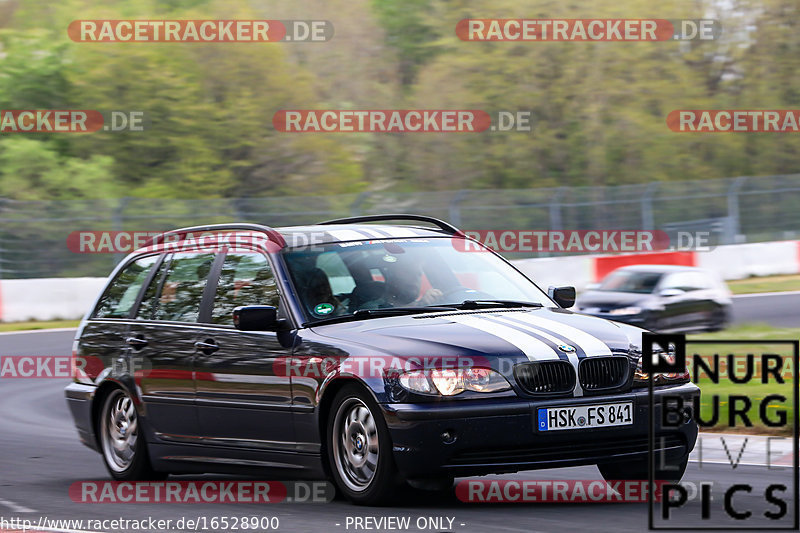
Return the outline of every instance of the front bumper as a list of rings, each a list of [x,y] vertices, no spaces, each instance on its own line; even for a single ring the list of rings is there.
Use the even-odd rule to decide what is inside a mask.
[[[588,397],[530,400],[518,398],[471,401],[458,401],[410,404],[381,404],[393,443],[395,461],[400,471],[408,478],[425,478],[445,475],[462,476],[593,464],[646,458],[649,450],[649,389],[645,387],[622,393]],[[654,388],[655,450],[663,450],[667,461],[679,460],[687,456],[695,445],[698,429],[691,407],[693,398],[701,393],[694,384]],[[628,426],[552,431],[538,431],[536,416],[538,408],[621,402],[634,401],[633,424]],[[677,426],[661,427],[661,403],[665,396],[681,397],[691,417]]]

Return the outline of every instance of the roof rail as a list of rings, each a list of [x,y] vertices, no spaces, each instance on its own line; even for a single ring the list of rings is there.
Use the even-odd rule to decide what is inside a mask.
[[[459,229],[446,222],[436,218],[423,215],[409,214],[382,214],[378,215],[369,215],[343,218],[319,222],[318,225],[346,224],[368,222],[399,220],[408,220],[426,222],[433,224],[442,230],[452,235],[457,235],[464,234]]]
[[[215,224],[198,226],[186,227],[168,231],[159,234],[152,237],[145,242],[142,248],[163,242],[167,236],[177,235],[182,237],[194,233],[234,230],[242,230],[266,233],[271,240],[283,248],[286,244],[285,240],[281,234],[276,230],[268,226],[250,223],[224,223],[222,224]]]

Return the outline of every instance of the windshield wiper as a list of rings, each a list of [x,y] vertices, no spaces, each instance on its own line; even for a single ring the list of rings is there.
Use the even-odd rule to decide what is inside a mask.
[[[501,300],[483,299],[481,300],[466,300],[459,304],[453,306],[460,310],[465,310],[487,308],[494,308],[498,307],[507,308],[538,308],[543,307],[543,304],[536,302],[532,302],[509,300]]]
[[[397,315],[405,315],[418,314],[432,312],[441,312],[458,310],[457,306],[434,306],[412,307],[396,307],[372,309],[360,309],[350,314],[316,320],[304,323],[304,326],[313,326],[333,323],[368,319],[373,318]]]
[[[542,308],[543,304],[536,302],[532,302],[509,300],[498,300],[484,299],[482,300],[466,300],[458,304],[433,305],[418,307],[396,307],[372,309],[360,309],[350,314],[310,321],[302,325],[306,327],[374,318],[398,315],[405,315],[463,310],[498,308]]]
[[[430,306],[398,307],[371,309],[361,309],[354,312],[353,315],[359,317],[363,316],[368,317],[392,315],[393,314],[414,314],[430,312],[452,311],[458,308],[454,306],[446,306],[432,305]]]

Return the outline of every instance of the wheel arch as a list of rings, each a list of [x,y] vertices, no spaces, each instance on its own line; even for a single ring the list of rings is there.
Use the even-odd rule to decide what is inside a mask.
[[[121,390],[127,394],[133,399],[135,404],[137,404],[137,399],[123,383],[109,379],[102,382],[95,393],[92,401],[91,410],[91,420],[95,442],[99,450],[102,445],[99,424],[99,415],[106,398],[113,390]],[[140,411],[138,404],[137,406],[137,411]]]
[[[370,386],[362,380],[352,376],[339,376],[325,382],[320,389],[319,399],[317,403],[318,414],[317,421],[318,429],[320,437],[320,454],[325,474],[330,476],[332,472],[328,457],[327,428],[330,417],[334,399],[341,390],[349,385],[356,387],[367,393],[377,405],[380,402],[377,396]]]

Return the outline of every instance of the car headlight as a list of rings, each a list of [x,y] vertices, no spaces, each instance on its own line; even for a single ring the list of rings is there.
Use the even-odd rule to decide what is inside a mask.
[[[662,385],[687,383],[691,378],[687,367],[682,372],[672,373],[653,373],[654,385]],[[649,375],[643,371],[642,361],[640,356],[634,375],[633,386],[647,386],[649,382]],[[674,361],[674,355],[668,354],[664,357],[668,360]]]
[[[639,307],[635,306],[631,306],[627,307],[619,308],[610,310],[609,313],[611,315],[631,315],[638,314],[643,310]]]
[[[399,377],[399,382],[402,387],[412,392],[427,394],[439,394],[445,396],[453,396],[465,391],[482,392],[486,393],[503,391],[511,388],[507,380],[499,373],[490,369],[472,367],[470,368],[417,370],[403,373]]]

